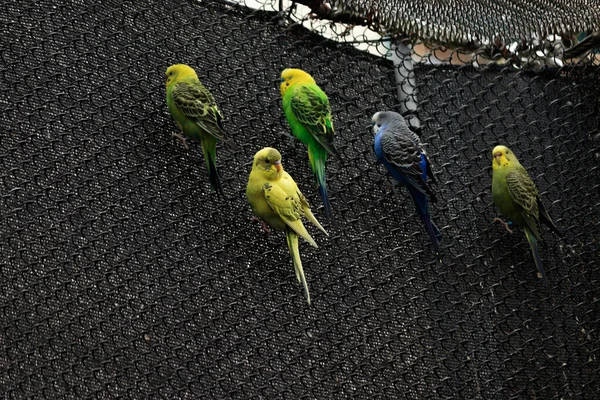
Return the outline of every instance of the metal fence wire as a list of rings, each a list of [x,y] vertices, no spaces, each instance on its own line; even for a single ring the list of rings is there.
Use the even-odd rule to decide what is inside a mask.
[[[6,1],[0,7],[0,394],[5,399],[209,399],[401,399],[600,399],[600,281],[600,163],[599,70],[593,61],[532,66],[510,60],[486,64],[474,56],[463,62],[434,62],[433,53],[419,62],[415,49],[392,59],[355,48],[342,33],[326,38],[307,26],[331,23],[258,10],[223,1],[59,1]],[[265,145],[275,147],[330,236],[309,228],[320,248],[301,243],[301,254],[313,302],[308,306],[294,273],[282,232],[262,233],[244,197],[253,154]],[[393,109],[416,121],[435,172],[439,201],[430,209],[443,234],[442,263],[437,262],[406,189],[392,190],[392,181],[374,157],[373,135],[365,130],[373,113]],[[311,73],[330,99],[341,160],[329,159],[326,170],[335,219],[326,223],[303,145],[290,143],[278,89],[279,74],[285,67],[299,67]],[[218,200],[209,185],[200,145],[192,143],[188,152],[171,135],[176,129],[165,104],[164,70],[173,63],[189,63],[212,92],[225,117],[224,127],[241,147],[218,146],[218,158],[226,199]],[[550,285],[539,278],[522,230],[510,235],[491,223],[498,213],[491,199],[491,149],[500,142],[512,148],[537,184],[547,210],[564,234],[562,239],[543,228],[542,256]],[[407,100],[398,97],[397,74],[412,65],[403,82],[415,91]]]

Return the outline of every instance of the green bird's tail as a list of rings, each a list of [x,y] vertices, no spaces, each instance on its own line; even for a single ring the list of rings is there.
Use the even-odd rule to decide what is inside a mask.
[[[201,139],[202,147],[206,165],[208,172],[211,185],[219,197],[224,196],[223,188],[222,187],[216,165],[216,146],[217,140],[211,137]]]
[[[307,298],[307,302],[310,306],[310,296],[308,287],[306,279],[304,274],[302,265],[299,253],[299,246],[298,248],[299,237],[297,233],[288,227],[286,230],[286,238],[290,254],[294,267],[298,282],[303,284],[306,298]]]
[[[543,267],[541,257],[539,251],[538,244],[539,242],[535,235],[529,229],[525,228],[524,229],[526,236],[531,248],[535,263],[543,278],[546,285],[548,285],[548,282],[545,271]]]
[[[327,151],[317,144],[317,145],[308,147],[308,152],[311,169],[319,186],[319,191],[323,202],[325,215],[327,219],[331,219],[333,215],[332,207],[327,192],[325,172],[325,163],[328,155]]]

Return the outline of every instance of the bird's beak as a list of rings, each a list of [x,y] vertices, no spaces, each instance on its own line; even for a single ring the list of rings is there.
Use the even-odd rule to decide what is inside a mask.
[[[493,156],[495,160],[499,165],[501,162],[502,153],[501,152],[497,152],[493,154]]]
[[[281,162],[279,159],[277,162],[276,160],[273,164],[275,167],[278,173],[279,172],[280,172],[282,168],[281,163]]]

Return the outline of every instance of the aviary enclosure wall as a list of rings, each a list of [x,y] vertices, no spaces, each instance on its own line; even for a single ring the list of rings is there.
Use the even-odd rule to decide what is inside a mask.
[[[437,262],[406,189],[392,190],[392,182],[373,154],[373,135],[366,129],[374,112],[386,109],[401,111],[394,66],[390,60],[323,37],[296,23],[279,23],[275,13],[257,11],[223,1],[79,1],[5,2],[0,8],[0,397],[10,399],[159,399],[233,398],[240,399],[460,398],[475,399],[600,399],[599,284],[600,131],[598,66],[578,65],[533,69],[504,64],[414,65],[419,131],[434,167],[440,201],[432,206],[432,217],[443,232],[442,263]],[[280,149],[286,170],[291,172],[331,236],[311,230],[320,248],[301,243],[301,254],[313,302],[306,305],[280,231],[265,235],[254,221],[244,193],[253,154],[265,145]],[[326,166],[335,219],[326,223],[302,143],[291,144],[278,93],[279,75],[284,67],[299,67],[311,73],[330,98],[342,161],[330,160]],[[210,188],[200,146],[191,142],[189,152],[170,136],[176,129],[165,105],[164,71],[172,63],[189,63],[214,95],[226,119],[224,125],[240,148],[218,147],[218,162],[227,199],[218,200]],[[543,258],[549,281],[547,288],[539,278],[522,230],[510,235],[491,223],[498,214],[491,199],[491,149],[500,142],[511,147],[534,179],[551,216],[564,234],[562,240],[544,228]]]

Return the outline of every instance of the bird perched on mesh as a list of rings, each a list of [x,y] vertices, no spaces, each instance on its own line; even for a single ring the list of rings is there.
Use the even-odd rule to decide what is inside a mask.
[[[218,195],[223,195],[223,191],[216,165],[216,147],[217,141],[223,141],[234,144],[225,132],[222,125],[223,117],[211,93],[200,81],[195,71],[189,66],[182,64],[176,64],[169,67],[166,71],[166,84],[167,104],[171,115],[184,135],[200,142],[202,147],[211,185]],[[177,133],[172,134],[179,138],[187,149],[185,137]]]
[[[310,165],[317,182],[324,207],[326,218],[331,218],[333,213],[326,186],[325,165],[328,154],[341,158],[334,145],[334,128],[332,120],[331,109],[328,98],[308,73],[299,69],[286,69],[281,73],[280,93],[282,97],[282,104],[283,110],[294,136],[307,146]]]
[[[375,134],[374,145],[375,153],[378,159],[386,168],[395,180],[407,188],[413,200],[417,210],[434,247],[436,254],[439,254],[439,247],[442,237],[441,233],[430,217],[428,209],[428,197],[435,203],[436,197],[427,183],[428,179],[435,181],[428,158],[419,138],[408,126],[404,118],[399,113],[388,111],[382,111],[374,114],[372,118],[372,129]]]
[[[492,162],[493,175],[492,180],[492,194],[495,205],[508,220],[523,228],[531,248],[535,263],[547,285],[547,278],[543,267],[538,245],[542,242],[539,224],[540,220],[550,228],[556,235],[562,236],[560,232],[553,222],[541,201],[538,190],[525,169],[511,150],[505,146],[499,145],[494,148],[492,152],[493,157]],[[496,217],[493,221],[502,223],[508,232],[512,233],[507,223]]]
[[[252,168],[247,185],[246,195],[254,214],[275,229],[285,231],[287,243],[298,281],[303,284],[308,304],[310,304],[310,296],[300,257],[298,245],[298,236],[302,237],[316,248],[317,245],[304,226],[301,218],[305,217],[327,235],[327,233],[311,212],[309,205],[293,179],[283,168],[281,161],[281,154],[276,149],[266,147],[255,154]]]

